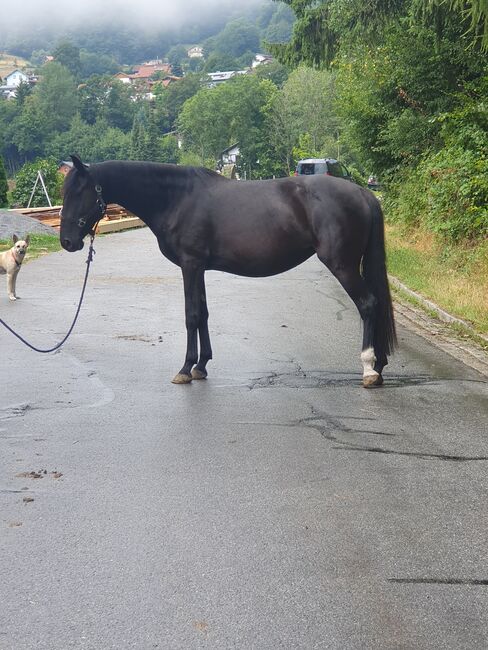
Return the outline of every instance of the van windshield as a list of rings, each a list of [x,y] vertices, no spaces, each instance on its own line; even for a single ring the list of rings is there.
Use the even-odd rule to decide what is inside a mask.
[[[325,162],[323,163],[302,163],[298,165],[298,174],[301,175],[326,174],[327,170],[327,166]]]

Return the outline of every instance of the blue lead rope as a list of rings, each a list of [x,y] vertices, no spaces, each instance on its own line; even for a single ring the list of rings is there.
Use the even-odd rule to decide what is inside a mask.
[[[92,235],[88,255],[86,262],[87,266],[80,298],[74,319],[69,330],[63,339],[54,346],[48,349],[42,349],[33,345],[12,329],[4,320],[0,318],[0,323],[16,337],[28,347],[34,351],[41,353],[50,353],[60,348],[67,340],[71,334],[74,328],[80,312],[83,300],[88,278],[90,267],[95,251],[93,247],[94,236]]]

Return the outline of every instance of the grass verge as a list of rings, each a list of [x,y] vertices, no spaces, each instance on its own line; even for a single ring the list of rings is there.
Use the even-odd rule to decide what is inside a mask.
[[[389,272],[410,288],[430,300],[449,313],[471,324],[476,331],[482,334],[488,334],[488,241],[479,243],[475,246],[446,246],[430,233],[420,230],[406,230],[400,225],[387,223],[386,230],[388,268]]]
[[[30,242],[26,257],[26,262],[30,260],[35,259],[45,254],[56,251],[61,249],[58,235],[40,234],[30,234]],[[4,240],[0,240],[0,253],[11,248],[13,244],[12,240],[8,241]]]

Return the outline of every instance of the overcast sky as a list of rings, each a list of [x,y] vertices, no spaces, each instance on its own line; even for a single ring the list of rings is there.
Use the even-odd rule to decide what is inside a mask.
[[[186,22],[194,23],[210,14],[219,13],[223,6],[240,8],[254,4],[260,4],[263,0],[72,0],[62,3],[57,0],[18,0],[8,3],[8,23],[15,27],[30,25],[62,24],[70,27],[85,22],[107,22],[120,20],[143,27],[161,27],[167,25],[176,26]]]

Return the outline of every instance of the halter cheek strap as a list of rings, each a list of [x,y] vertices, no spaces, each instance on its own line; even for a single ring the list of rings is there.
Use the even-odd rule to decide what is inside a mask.
[[[98,208],[99,212],[98,218],[89,233],[93,240],[95,235],[96,229],[100,220],[102,219],[105,214],[107,207],[107,205],[103,199],[102,194],[102,188],[100,184],[95,185],[95,190],[97,194],[96,204]]]

